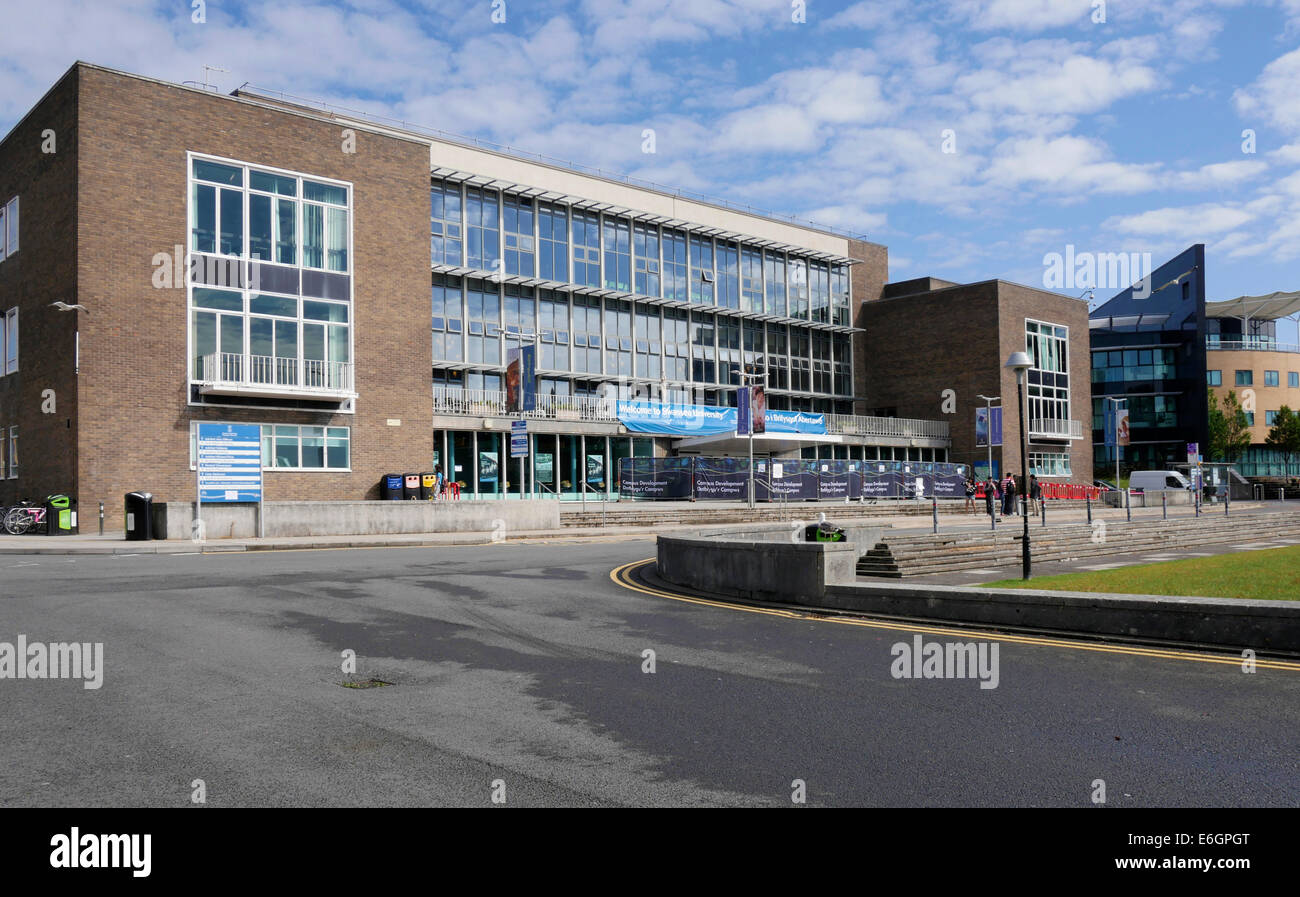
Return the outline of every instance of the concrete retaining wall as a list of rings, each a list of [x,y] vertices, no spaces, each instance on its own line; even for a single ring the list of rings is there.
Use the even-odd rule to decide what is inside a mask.
[[[1040,590],[1000,590],[961,586],[861,583],[855,575],[856,546],[846,543],[793,543],[770,541],[731,541],[699,535],[690,537],[658,536],[658,575],[667,582],[695,590],[752,601],[982,625],[1023,627],[1108,636],[1204,644],[1282,653],[1300,653],[1300,602],[1239,600],[1215,598],[1123,595]]]
[[[857,547],[849,543],[793,543],[786,541],[729,541],[707,536],[659,536],[657,540],[658,571],[660,576],[671,583],[716,594],[748,600],[781,603],[793,602],[815,604],[823,600],[831,583],[851,583],[856,575]]]
[[[460,501],[437,502],[419,501],[295,502],[265,502],[265,537],[274,537],[456,532],[475,532],[559,529],[559,501],[552,500],[499,501]],[[202,515],[206,539],[253,538],[258,535],[256,504],[213,504],[203,504]],[[154,537],[161,539],[191,539],[195,503],[155,503],[154,508]]]
[[[700,537],[730,541],[751,541],[797,543],[804,540],[804,530],[806,526],[815,523],[816,519],[805,519],[788,522],[767,524],[744,524],[728,525],[722,524],[701,528],[694,534]],[[878,544],[886,532],[892,529],[892,525],[875,523],[867,524],[830,520],[845,531],[846,543],[855,545],[860,556]]]

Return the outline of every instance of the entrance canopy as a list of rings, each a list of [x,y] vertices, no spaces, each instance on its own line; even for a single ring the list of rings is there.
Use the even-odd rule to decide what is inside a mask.
[[[1267,295],[1251,296],[1241,296],[1233,299],[1210,301],[1205,304],[1206,316],[1214,318],[1233,317],[1269,320],[1287,317],[1300,313],[1300,291],[1283,292],[1279,291]]]

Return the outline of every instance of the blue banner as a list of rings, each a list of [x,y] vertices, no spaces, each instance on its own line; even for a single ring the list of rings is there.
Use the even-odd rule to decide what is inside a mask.
[[[1000,446],[1002,442],[1002,431],[1003,427],[1002,408],[998,406],[987,406],[976,409],[976,447]]]
[[[823,435],[827,433],[824,415],[798,411],[768,410],[765,414],[766,432]]]
[[[735,432],[737,424],[736,408],[727,407],[623,401],[617,401],[616,412],[620,422],[631,432],[687,436],[715,435]]]

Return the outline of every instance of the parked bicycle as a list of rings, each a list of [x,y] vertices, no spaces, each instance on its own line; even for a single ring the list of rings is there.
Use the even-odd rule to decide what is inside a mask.
[[[19,505],[6,509],[3,519],[4,530],[11,535],[22,535],[28,533],[43,533],[47,531],[46,508],[42,505],[34,505],[29,502],[23,502]]]

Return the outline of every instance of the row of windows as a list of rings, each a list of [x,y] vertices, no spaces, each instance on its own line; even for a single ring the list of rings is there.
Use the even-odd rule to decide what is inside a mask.
[[[350,427],[297,426],[274,424],[261,424],[261,461],[263,469],[288,470],[350,470]],[[190,443],[190,467],[195,467],[197,428],[196,424],[191,426]]]
[[[0,426],[0,479],[9,478],[17,478],[19,474],[18,447],[18,426],[10,426],[7,431],[7,439],[5,427]]]
[[[1029,474],[1041,477],[1068,477],[1072,476],[1069,452],[1029,452]]]
[[[16,195],[0,206],[0,262],[16,254],[19,250],[19,199]]]
[[[350,363],[350,337],[349,304],[260,293],[193,287],[191,293],[191,340],[192,378],[213,379],[219,370],[223,379],[290,386],[333,386],[330,380],[337,379],[331,365]]]
[[[1160,396],[1135,396],[1127,398],[1125,407],[1129,410],[1129,426],[1135,428],[1170,428],[1179,426],[1177,395],[1162,395]],[[1105,398],[1096,396],[1093,400],[1093,429],[1101,429],[1105,424]]]
[[[350,271],[349,187],[280,172],[262,170],[248,166],[196,158],[192,160],[190,216],[191,250],[345,273]]]
[[[536,343],[540,370],[713,383],[740,383],[740,369],[768,369],[770,388],[851,395],[851,341],[848,335],[738,319],[709,312],[663,309],[653,305],[509,285],[501,286],[482,280],[434,274],[432,290],[433,358],[439,361],[500,365],[510,348]]]
[[[1253,375],[1253,370],[1235,370],[1234,375],[1235,386],[1254,386]],[[1264,386],[1280,387],[1280,372],[1276,370],[1264,370]],[[1207,370],[1207,383],[1211,386],[1222,386],[1222,370]],[[1288,375],[1287,382],[1289,388],[1300,388],[1300,372],[1290,371]]]
[[[576,379],[538,376],[537,393],[544,396],[606,398],[621,400],[646,399],[672,404],[692,404],[735,407],[737,400],[735,390],[668,385],[660,389],[660,384],[650,381],[642,383]],[[433,386],[440,389],[498,392],[502,390],[502,374],[480,371],[434,370]],[[852,401],[796,396],[768,392],[768,407],[774,410],[794,410],[821,413],[853,414]]]
[[[0,375],[11,374],[17,372],[19,365],[19,343],[18,308],[7,309],[0,317]]]
[[[432,185],[430,206],[431,254],[434,264],[461,265],[504,273],[755,312],[780,315],[848,326],[849,321],[849,280],[847,268],[654,225],[634,223],[632,219],[562,206],[480,188],[440,182]]]
[[[1033,365],[1027,376],[1029,416],[1030,421],[1064,421],[1070,419],[1069,363],[1068,354],[1068,327],[1026,319],[1026,351],[1031,357]]]

